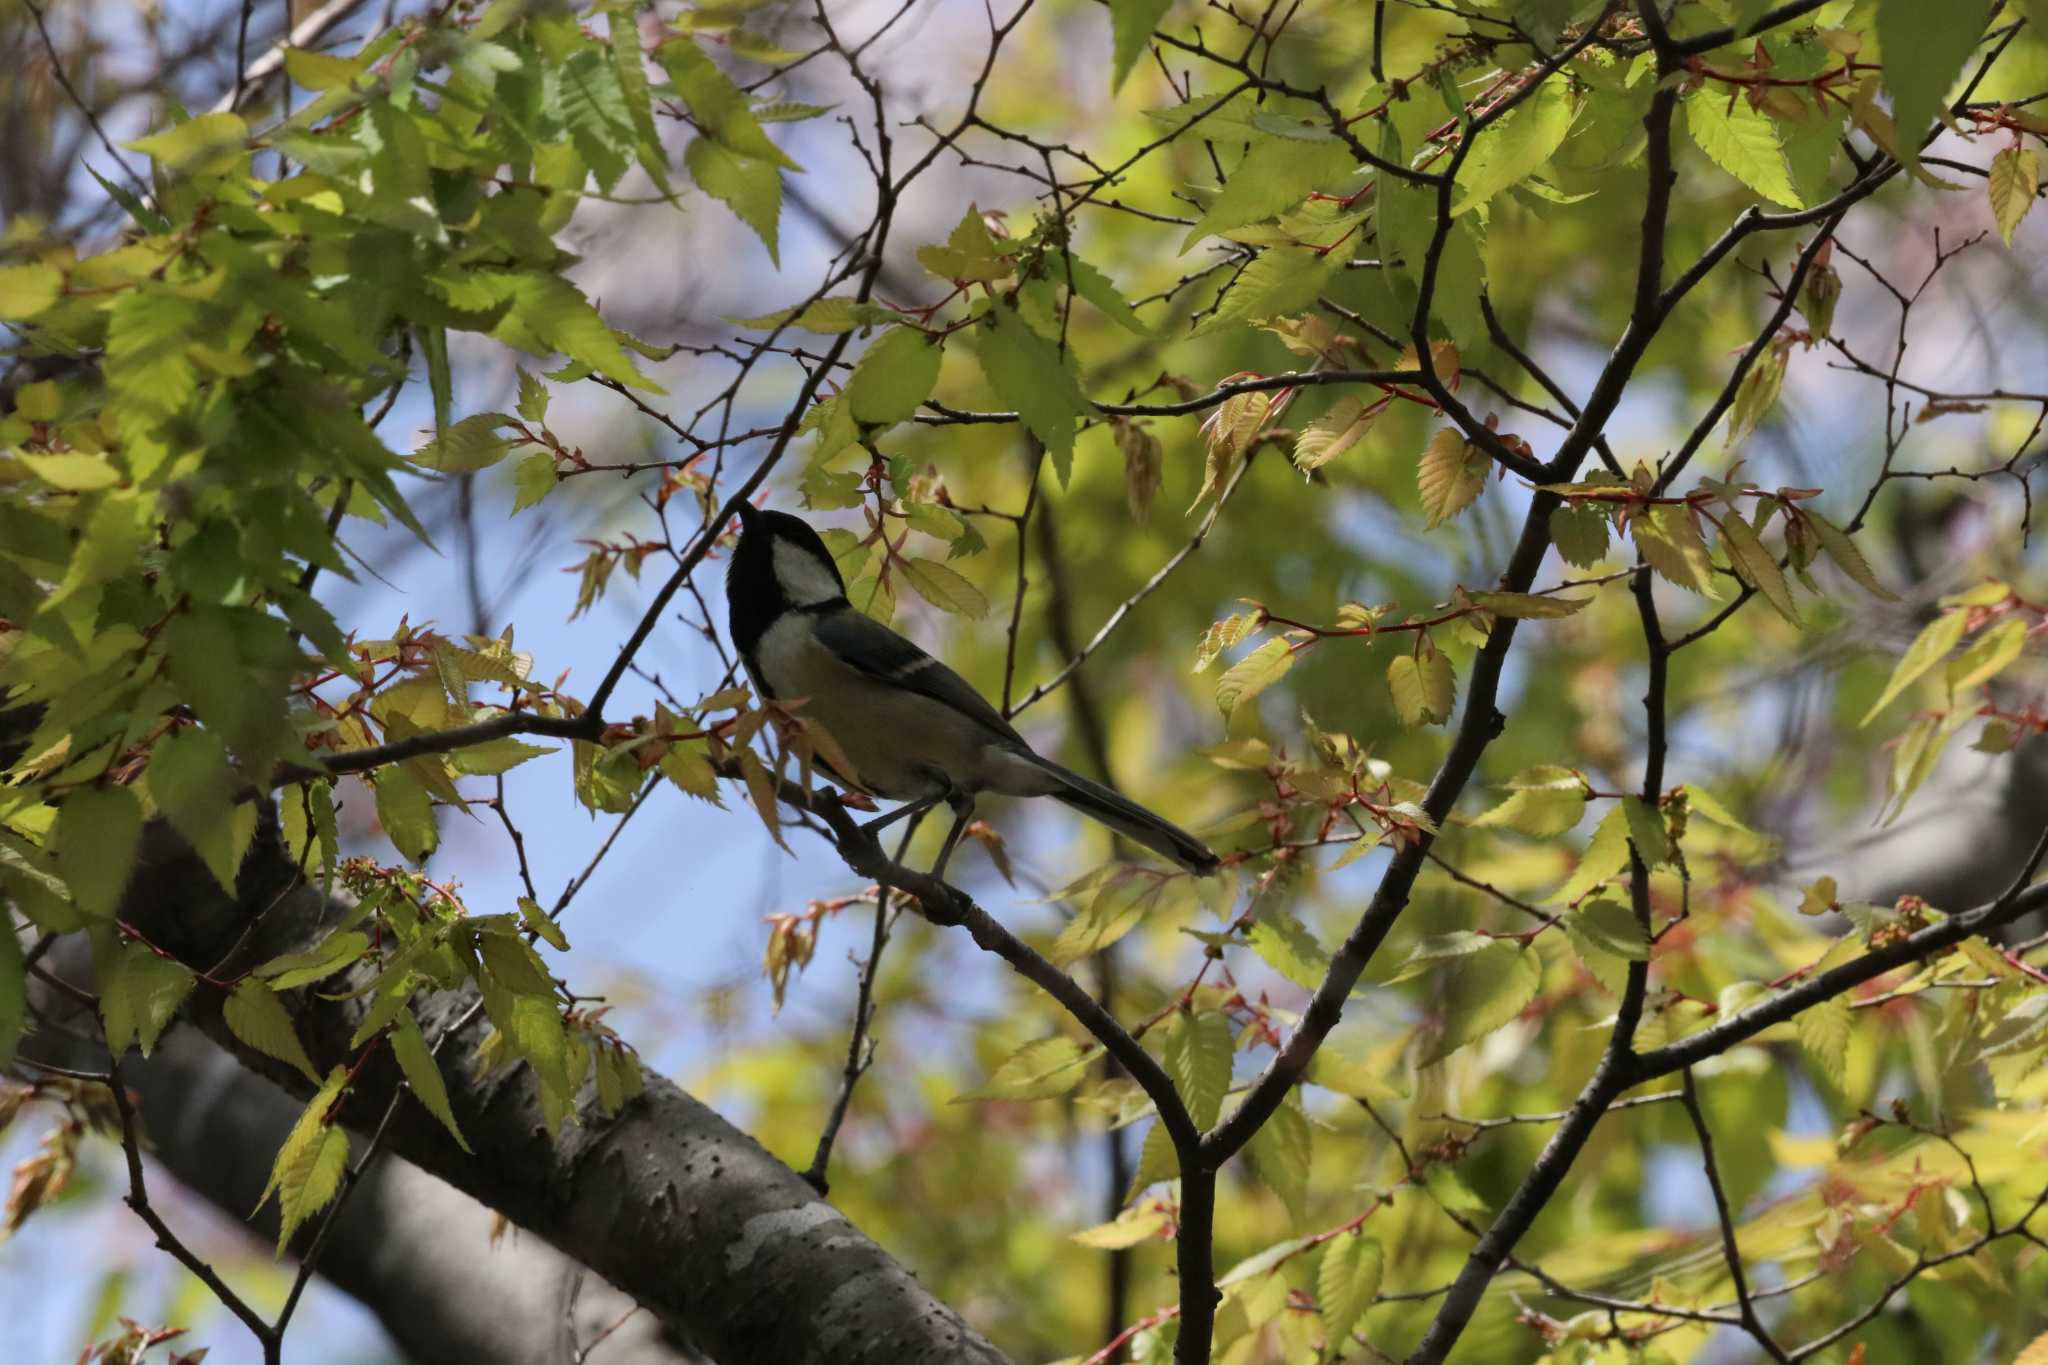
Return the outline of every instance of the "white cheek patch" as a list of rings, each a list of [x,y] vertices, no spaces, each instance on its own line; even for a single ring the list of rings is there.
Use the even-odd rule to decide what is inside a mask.
[[[776,540],[772,547],[772,562],[775,578],[790,606],[799,607],[813,606],[841,597],[843,593],[839,580],[831,567],[806,550],[786,540]]]

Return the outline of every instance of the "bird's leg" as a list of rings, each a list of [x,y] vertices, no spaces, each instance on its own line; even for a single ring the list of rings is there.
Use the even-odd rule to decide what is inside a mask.
[[[947,864],[973,814],[975,802],[971,793],[953,792],[946,798],[956,817],[934,864],[931,875],[937,879],[943,879]]]
[[[872,836],[891,825],[907,817],[924,812],[938,803],[941,797],[935,796],[926,799],[905,803],[893,811],[861,825],[862,832]]]

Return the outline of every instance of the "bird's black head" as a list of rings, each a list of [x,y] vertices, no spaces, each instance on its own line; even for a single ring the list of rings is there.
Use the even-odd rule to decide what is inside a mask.
[[[742,533],[728,566],[727,587],[731,634],[738,649],[748,654],[776,618],[789,610],[809,610],[846,601],[844,582],[830,553],[820,536],[804,521],[786,513],[757,509],[743,502],[740,512]]]

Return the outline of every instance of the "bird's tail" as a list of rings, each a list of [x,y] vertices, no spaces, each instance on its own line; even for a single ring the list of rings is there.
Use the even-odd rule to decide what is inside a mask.
[[[1058,800],[1197,875],[1213,873],[1219,865],[1219,857],[1200,840],[1166,820],[1104,786],[1039,757],[1042,767],[1061,784],[1053,794]]]

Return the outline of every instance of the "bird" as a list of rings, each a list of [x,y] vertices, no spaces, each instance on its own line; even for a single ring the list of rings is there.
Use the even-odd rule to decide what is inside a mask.
[[[815,760],[843,785],[903,806],[862,826],[869,833],[945,801],[956,818],[931,872],[940,877],[982,793],[1028,797],[1050,796],[1196,875],[1214,873],[1220,858],[1202,841],[1129,799],[1040,755],[1005,718],[958,673],[908,639],[853,607],[834,558],[817,532],[799,516],[755,507],[743,497],[737,507],[742,529],[726,571],[730,638],[759,697],[794,707],[801,718],[824,726],[854,771],[840,773],[822,758]]]

